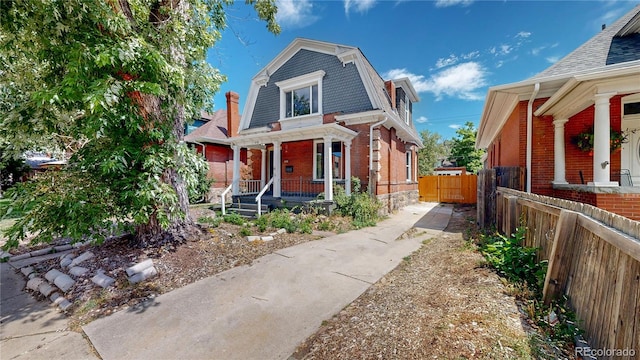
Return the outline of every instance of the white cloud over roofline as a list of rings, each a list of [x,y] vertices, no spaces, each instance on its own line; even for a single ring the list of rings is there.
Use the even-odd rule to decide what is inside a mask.
[[[388,79],[396,79],[406,77],[410,79],[415,89],[418,93],[428,92],[433,94],[437,100],[441,100],[444,96],[466,100],[481,100],[485,97],[478,91],[483,87],[487,85],[487,70],[480,64],[476,62],[465,62],[447,68],[433,74],[428,79],[423,75],[414,74],[406,69],[393,69],[383,74],[383,78]]]
[[[345,14],[348,16],[352,8],[359,13],[363,13],[367,11],[375,5],[376,0],[344,0],[344,4]]]
[[[309,0],[277,0],[276,3],[278,10],[276,17],[276,19],[283,29],[294,28],[302,28],[311,25],[321,18],[313,13],[313,3]]]

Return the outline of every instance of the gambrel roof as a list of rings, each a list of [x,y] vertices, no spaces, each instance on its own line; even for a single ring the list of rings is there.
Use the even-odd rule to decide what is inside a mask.
[[[399,138],[421,145],[420,137],[412,124],[405,124],[392,104],[383,80],[359,48],[355,47],[301,38],[297,38],[260,71],[253,78],[240,123],[240,135],[266,132],[272,124],[278,121],[280,116],[279,104],[280,92],[276,83],[322,71],[326,73],[322,80],[323,90],[322,114],[334,114],[337,118],[343,116],[348,118],[353,115],[369,114],[388,119],[384,126],[396,128]],[[403,79],[406,88],[412,89],[409,79]],[[414,102],[419,100],[414,90],[410,95]]]

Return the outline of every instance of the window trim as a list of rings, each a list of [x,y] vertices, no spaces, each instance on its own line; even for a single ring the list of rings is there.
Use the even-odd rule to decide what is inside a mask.
[[[323,177],[318,179],[316,172],[318,159],[317,144],[322,144],[323,153],[322,166],[324,166],[324,140],[318,139],[313,141],[313,181],[324,181],[324,170],[323,173]],[[345,152],[344,147],[344,143],[341,141],[337,141],[333,140],[332,143],[332,148],[334,143],[340,144],[341,154],[342,154],[341,161],[341,178],[332,177],[334,181],[341,181],[345,180],[344,177],[344,154]]]
[[[411,117],[410,110],[410,100],[408,95],[406,91],[405,94],[405,117],[405,123],[408,125],[410,125],[410,115]]]
[[[412,181],[412,177],[413,172],[412,170],[413,150],[409,149],[405,151],[405,163],[406,169],[405,173],[406,177],[406,182],[409,183]]]
[[[286,120],[297,119],[305,117],[315,117],[323,114],[322,103],[323,98],[322,89],[322,82],[323,78],[326,73],[322,69],[314,72],[281,81],[275,83],[280,90],[280,121]],[[318,86],[318,109],[317,113],[313,113],[291,117],[286,117],[286,93],[292,91],[311,86],[316,85]]]

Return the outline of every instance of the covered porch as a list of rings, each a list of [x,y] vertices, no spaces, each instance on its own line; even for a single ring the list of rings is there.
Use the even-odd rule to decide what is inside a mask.
[[[336,183],[343,185],[346,193],[351,194],[351,143],[357,132],[336,124],[319,125],[285,130],[252,133],[248,130],[242,135],[230,139],[233,152],[233,179],[230,189],[234,199],[255,200],[267,199],[272,202],[301,202],[315,200],[320,193],[324,193],[324,201],[333,201],[333,189]],[[247,148],[251,161],[245,168],[241,169],[240,153],[243,148]]]

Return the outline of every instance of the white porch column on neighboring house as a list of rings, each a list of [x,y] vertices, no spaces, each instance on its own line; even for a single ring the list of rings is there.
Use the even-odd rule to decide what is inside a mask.
[[[238,195],[239,193],[240,169],[240,147],[237,145],[232,145],[233,153],[233,168],[232,191],[232,195]]]
[[[345,150],[345,175],[344,173],[345,179],[345,192],[347,196],[351,195],[351,141],[346,141],[348,142],[344,142]]]
[[[281,197],[281,141],[274,141],[273,146],[274,146],[273,163],[274,161],[273,168],[274,173],[273,176],[274,180],[273,185],[273,196],[277,198]]]
[[[327,135],[324,139],[324,186],[325,200],[329,201],[333,201],[333,191],[332,156],[332,137]]]
[[[616,93],[607,93],[603,94],[595,94],[594,130],[593,165],[593,181],[588,185],[599,186],[618,186],[617,182],[611,182],[610,177],[610,99]]]
[[[266,184],[266,156],[267,152],[266,148],[262,148],[264,149],[261,149],[261,180],[260,185],[261,183],[261,190]]]
[[[553,121],[554,127],[554,177],[553,184],[569,184],[566,180],[566,168],[565,145],[564,135],[565,133],[565,125],[568,121],[568,119],[560,119]]]

